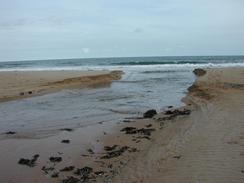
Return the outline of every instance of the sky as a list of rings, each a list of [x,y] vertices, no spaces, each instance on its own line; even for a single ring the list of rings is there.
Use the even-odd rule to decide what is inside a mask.
[[[209,55],[244,55],[244,0],[152,0],[148,1],[136,0],[63,0],[0,0],[0,61],[28,60],[45,59],[80,58],[107,57],[159,56]]]

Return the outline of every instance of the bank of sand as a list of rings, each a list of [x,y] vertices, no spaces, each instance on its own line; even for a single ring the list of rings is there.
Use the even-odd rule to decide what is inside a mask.
[[[63,89],[77,88],[90,87],[99,85],[103,85],[110,84],[113,80],[120,79],[122,72],[120,71],[111,71],[113,72],[107,71],[2,71],[0,74],[0,102],[18,99],[40,95],[59,91]]]
[[[240,183],[244,181],[244,79],[244,68],[230,68],[226,69],[211,69],[203,76],[199,77],[193,85],[184,99],[186,106],[176,110],[170,107],[170,112],[163,112],[150,119],[127,119],[125,123],[118,124],[113,131],[105,123],[90,127],[78,129],[72,132],[63,131],[58,135],[42,139],[16,139],[11,135],[7,135],[5,140],[0,140],[0,154],[4,154],[0,159],[0,182],[64,182],[94,182],[155,183],[167,182],[174,183],[194,183],[198,182],[219,183]],[[33,168],[18,164],[19,158],[31,158],[35,153],[40,155]],[[62,161],[57,163],[51,163],[49,159],[51,156],[62,157]],[[63,172],[59,170],[70,165],[75,166],[74,170]],[[134,131],[126,133],[120,130],[126,127],[135,127]],[[77,168],[83,168],[80,175],[73,174]],[[69,144],[60,143],[62,139],[71,139]],[[57,177],[51,178],[55,173],[59,173]]]

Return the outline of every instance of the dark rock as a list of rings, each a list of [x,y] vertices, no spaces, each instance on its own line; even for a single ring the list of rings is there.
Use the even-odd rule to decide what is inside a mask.
[[[19,94],[20,96],[24,96],[24,92],[20,92]]]
[[[62,157],[51,157],[48,159],[52,162],[61,162],[62,161]]]
[[[160,120],[171,120],[178,116],[183,115],[190,115],[191,111],[191,110],[186,109],[180,110],[177,109],[173,110],[169,110],[165,111],[164,115],[165,114],[166,115],[170,115],[159,119]]]
[[[111,146],[105,146],[104,149],[106,151],[111,151],[115,150],[118,146],[119,145],[115,145]]]
[[[70,143],[70,140],[62,140],[61,143]]]
[[[4,134],[8,135],[12,135],[17,133],[13,131],[9,131]]]
[[[197,76],[202,76],[206,74],[206,71],[204,69],[196,68],[198,69],[194,69],[193,73]]]
[[[36,162],[39,157],[39,155],[37,154],[33,156],[32,159],[27,159],[21,158],[18,162],[18,164],[23,165],[29,166],[30,167],[34,167]]]
[[[43,166],[41,170],[44,171],[45,174],[49,174],[48,173],[54,170],[54,167],[49,167]]]
[[[149,124],[145,126],[148,128],[152,127],[152,124]]]
[[[124,132],[127,134],[136,134],[137,132],[137,128],[133,127],[127,127],[123,128],[122,130],[119,131]]]
[[[151,138],[147,136],[140,136],[136,138],[139,139],[144,139],[151,140]]]
[[[178,159],[182,158],[181,157],[179,154],[178,156],[174,156],[173,158]]]
[[[165,111],[165,115],[172,115],[176,116],[181,115],[189,115],[191,112],[191,110],[185,109],[181,110],[175,109],[176,110],[171,110]]]
[[[62,180],[62,183],[81,183],[80,179],[70,176],[70,177],[65,178],[67,179]]]
[[[59,175],[59,173],[57,172],[54,173],[50,176],[53,178],[57,178]]]
[[[130,123],[132,121],[130,120],[123,120],[124,123]]]
[[[67,166],[69,167],[65,167],[59,171],[63,172],[66,172],[74,170],[75,167],[73,166]]]
[[[157,112],[157,111],[153,109],[146,111],[143,116],[145,118],[151,118],[158,113]]]
[[[106,155],[101,157],[101,159],[109,159],[120,156],[121,155],[127,150],[130,148],[128,146],[124,146],[120,148],[120,149],[108,152],[107,153]]]
[[[141,128],[143,129],[139,129],[138,128],[137,133],[139,133],[149,136],[152,134],[150,133],[156,130],[154,129],[147,129]]]
[[[77,169],[76,170],[74,173],[76,175],[81,176],[81,179],[84,180],[88,180],[91,173],[92,173],[93,169],[90,167],[83,167],[85,168]]]
[[[137,148],[130,148],[128,151],[131,153],[136,152],[138,152]]]
[[[87,149],[87,150],[90,154],[94,154],[94,151],[91,149]]]
[[[104,171],[98,171],[93,173],[96,174],[94,175],[100,176],[104,175]]]
[[[67,131],[70,132],[74,130],[70,128],[63,128],[59,130],[63,131]]]
[[[126,133],[124,134],[137,134],[138,133],[150,136],[152,131],[155,131],[155,129],[149,129],[141,128],[143,129],[138,129],[134,127],[126,127],[121,130],[121,131]]]
[[[32,94],[33,92],[32,91],[28,91],[28,94]]]

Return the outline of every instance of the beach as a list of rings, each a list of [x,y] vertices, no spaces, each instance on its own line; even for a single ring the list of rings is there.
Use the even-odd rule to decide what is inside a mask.
[[[106,71],[69,71],[10,71],[0,72],[0,86],[1,84],[0,93],[0,102],[7,101],[24,98],[56,92],[68,88],[80,88],[96,86],[103,85],[108,85],[111,81],[116,79],[120,79],[122,72],[118,71],[112,71],[114,72]]]
[[[0,182],[80,182],[160,182],[193,182],[234,182],[238,183],[244,181],[244,137],[243,108],[244,88],[244,68],[217,68],[215,69],[206,69],[206,73],[200,75],[188,90],[187,94],[182,100],[185,105],[180,107],[169,106],[156,115],[152,115],[147,118],[139,117],[126,118],[123,122],[111,125],[111,123],[99,123],[95,125],[74,129],[60,127],[59,132],[44,138],[35,138],[31,135],[17,134],[2,134],[0,153],[5,155],[0,158],[1,165],[0,170]],[[21,158],[34,161],[30,162],[20,163]]]

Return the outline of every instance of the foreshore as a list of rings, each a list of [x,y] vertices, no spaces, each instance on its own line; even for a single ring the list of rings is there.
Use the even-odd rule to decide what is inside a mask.
[[[0,182],[37,182],[60,182],[64,183],[93,182],[120,182],[132,183],[136,182],[147,183],[151,182],[156,183],[166,182],[175,183],[190,183],[203,182],[226,183],[233,182],[238,183],[244,181],[244,99],[244,68],[227,68],[223,69],[207,69],[205,73],[197,78],[184,99],[185,106],[179,109],[169,106],[167,110],[152,117],[137,119],[126,119],[124,123],[119,124],[111,130],[107,124],[99,124],[95,126],[75,130],[69,129],[62,129],[58,135],[42,139],[32,139],[14,138],[15,134],[6,134],[6,138],[0,141],[0,153],[5,155],[0,157]],[[24,163],[20,163],[21,158],[31,160]],[[32,157],[38,153],[38,158]]]
[[[8,101],[13,100],[30,97],[42,95],[59,91],[65,89],[80,88],[89,87],[93,87],[105,85],[109,85],[113,80],[117,80],[121,78],[122,72],[120,71],[2,71],[0,74],[0,102]]]

